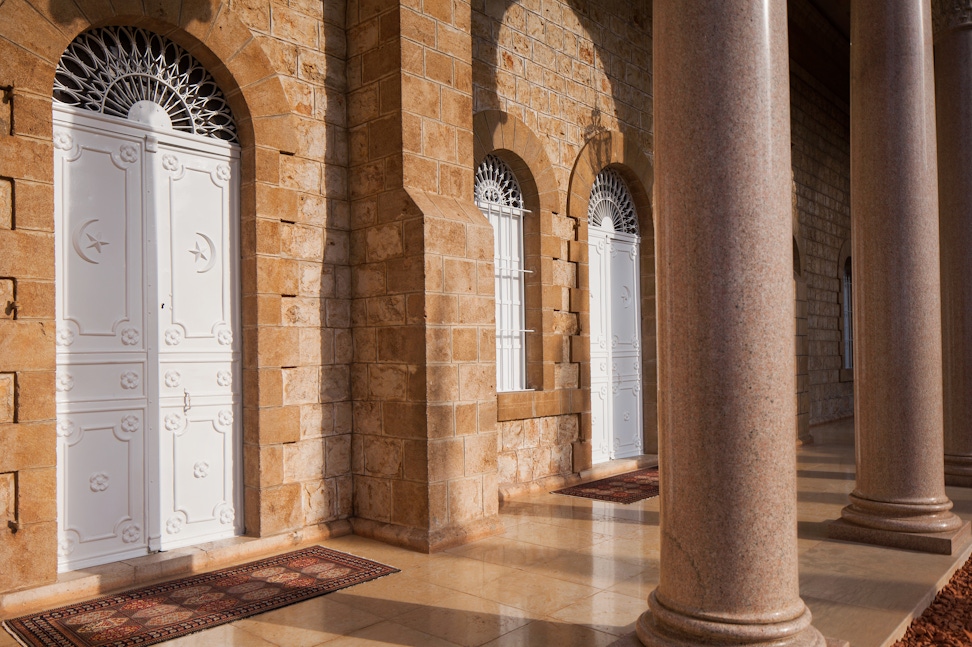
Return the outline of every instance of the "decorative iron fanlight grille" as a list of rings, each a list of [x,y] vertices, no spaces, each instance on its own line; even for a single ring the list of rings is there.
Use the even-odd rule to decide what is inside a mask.
[[[631,234],[638,234],[638,227],[637,218],[630,192],[620,174],[612,169],[604,169],[596,176],[591,192],[588,209],[589,224],[593,227],[600,227],[606,218],[613,224],[614,231]]]
[[[110,26],[90,30],[79,35],[63,53],[56,70],[53,97],[56,102],[126,119],[132,107],[140,101],[149,101],[159,105],[168,115],[173,129],[232,142],[238,141],[235,121],[224,95],[208,71],[185,49],[165,37],[141,28],[126,26]]]
[[[477,202],[481,202],[523,209],[523,201],[521,189],[510,167],[501,159],[493,155],[487,155],[476,171],[475,184],[475,198]]]

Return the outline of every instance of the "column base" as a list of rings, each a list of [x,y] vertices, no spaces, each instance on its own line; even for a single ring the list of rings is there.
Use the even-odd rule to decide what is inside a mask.
[[[945,454],[944,461],[945,484],[960,487],[972,487],[972,456]]]
[[[905,532],[866,527],[839,518],[829,524],[827,534],[829,538],[937,554],[952,555],[962,549],[972,538],[972,530],[969,522],[964,522],[958,529],[940,532]]]
[[[968,475],[950,474],[946,472],[945,477],[945,485],[968,488],[972,488],[972,475]]]
[[[736,647],[758,646],[770,644],[774,647],[841,647],[848,644],[842,641],[829,642],[811,624],[811,613],[805,606],[802,614],[795,619],[779,623],[749,624],[688,616],[664,607],[657,599],[655,591],[649,597],[649,609],[640,616],[636,626],[636,632],[641,643],[647,647],[688,647],[702,645],[722,645]]]

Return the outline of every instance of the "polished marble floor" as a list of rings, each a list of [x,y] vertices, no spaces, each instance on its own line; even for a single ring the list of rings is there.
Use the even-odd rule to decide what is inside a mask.
[[[626,505],[542,493],[521,497],[501,508],[506,534],[427,556],[354,536],[327,541],[324,545],[399,567],[402,572],[348,589],[165,643],[169,647],[282,647],[411,646],[420,647],[487,646],[491,647],[639,645],[631,633],[659,574],[658,498]],[[881,646],[903,632],[913,613],[919,613],[970,552],[948,557],[825,540],[826,522],[836,518],[854,484],[853,427],[847,421],[813,429],[817,443],[798,450],[798,503],[801,594],[813,613],[814,623],[826,636],[848,640],[855,647]],[[957,512],[966,519],[972,518],[972,490],[948,488]],[[0,647],[15,645],[8,635],[0,633]]]

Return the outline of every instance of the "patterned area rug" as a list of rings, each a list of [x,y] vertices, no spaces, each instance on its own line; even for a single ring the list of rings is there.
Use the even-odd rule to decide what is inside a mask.
[[[554,491],[555,493],[619,503],[629,504],[640,500],[657,496],[659,492],[659,484],[658,467],[653,467],[611,477]]]
[[[3,625],[23,644],[32,647],[125,647],[151,645],[277,608],[397,572],[395,568],[318,546],[308,548],[238,566],[189,577],[6,621]]]

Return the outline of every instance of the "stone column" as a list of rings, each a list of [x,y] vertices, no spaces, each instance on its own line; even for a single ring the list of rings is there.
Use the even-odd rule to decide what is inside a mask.
[[[793,435],[793,317],[790,128],[786,5],[785,0],[722,2],[699,0],[656,0],[654,7],[654,82],[658,293],[659,445],[661,476],[661,579],[638,623],[638,636],[645,645],[762,644],[797,646],[825,644],[798,592],[795,445]]]
[[[936,106],[938,127],[941,263],[944,366],[944,443],[946,484],[972,487],[972,193],[968,190],[972,183],[972,12],[966,3],[937,0],[932,5],[935,35]]]
[[[968,538],[969,526],[953,513],[944,489],[942,418],[942,363],[937,171],[932,40],[929,3],[921,0],[855,0],[851,18],[851,192],[854,326],[855,408],[857,483],[841,519],[831,524],[830,535],[835,538],[949,554]]]

